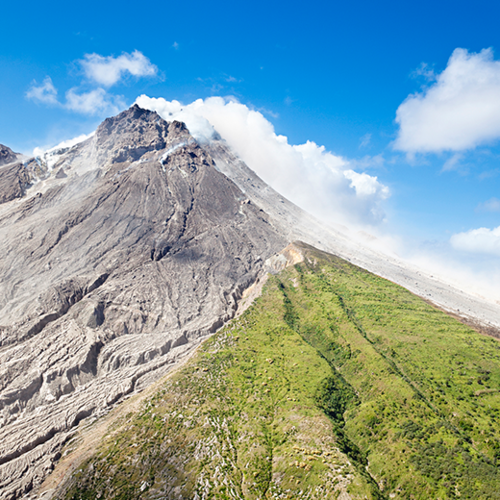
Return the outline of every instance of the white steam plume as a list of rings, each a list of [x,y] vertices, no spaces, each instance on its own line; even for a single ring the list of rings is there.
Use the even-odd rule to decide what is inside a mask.
[[[380,224],[384,219],[383,202],[389,195],[389,189],[379,182],[377,178],[364,173],[355,172],[347,160],[326,151],[324,147],[309,141],[301,145],[290,145],[286,137],[275,133],[273,125],[261,114],[236,101],[215,97],[197,100],[187,106],[175,101],[168,101],[162,98],[151,98],[142,94],[136,101],[139,106],[156,111],[165,119],[183,121],[197,141],[209,140],[219,134],[245,163],[265,181],[286,197],[307,211],[331,223],[351,224],[360,228]]]

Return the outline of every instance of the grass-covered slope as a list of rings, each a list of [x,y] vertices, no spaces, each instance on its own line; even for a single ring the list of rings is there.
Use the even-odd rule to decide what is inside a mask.
[[[79,467],[59,494],[66,499],[240,498],[249,499],[280,498],[323,498],[478,499],[500,498],[500,343],[467,327],[398,286],[332,256],[303,246],[304,261],[269,278],[261,296],[244,314],[206,341],[188,364],[166,380],[161,390],[148,400],[139,414],[131,413],[109,433],[96,454]]]

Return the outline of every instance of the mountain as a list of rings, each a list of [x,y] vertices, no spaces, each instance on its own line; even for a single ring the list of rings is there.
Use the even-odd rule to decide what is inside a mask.
[[[344,498],[382,497],[389,491],[402,498],[416,486],[398,479],[407,472],[396,473],[404,423],[456,430],[424,433],[428,442],[416,441],[406,452],[442,439],[448,453],[467,453],[484,474],[479,478],[460,468],[462,477],[489,485],[496,480],[496,434],[490,431],[497,405],[496,342],[462,325],[410,293],[416,293],[478,329],[497,336],[500,319],[500,307],[457,290],[394,258],[370,250],[336,229],[323,225],[267,186],[220,139],[198,144],[183,123],[165,121],[156,113],[136,106],[104,121],[90,138],[74,146],[55,149],[38,158],[17,158],[0,170],[0,203],[0,498],[39,497],[100,498],[192,498],[256,498],[277,493],[277,476],[294,485],[295,497],[327,494]],[[471,395],[465,404],[447,389],[456,381],[450,374],[442,375],[438,358],[423,378],[419,374],[434,352],[444,352],[445,339],[463,352],[467,343],[471,351],[461,362],[464,379],[493,409],[491,415]],[[426,479],[434,459],[421,466],[418,488],[467,491],[456,481],[447,486]],[[362,426],[385,405],[398,406],[398,395],[407,394],[406,403],[365,433]],[[481,412],[481,425],[464,435],[459,424],[468,428],[475,410]],[[268,454],[275,426],[285,448]],[[447,407],[437,413],[436,390],[450,397]],[[215,443],[209,455],[195,447],[201,437]],[[228,449],[247,460],[234,466],[224,458]],[[164,428],[166,421],[187,411],[190,417]],[[283,466],[286,455],[296,469],[275,468],[274,456]],[[233,450],[227,428],[242,438]],[[111,489],[92,481],[94,469]],[[291,344],[280,345],[278,332],[286,332]],[[383,455],[392,456],[389,469],[383,472]],[[481,350],[490,354],[486,365],[477,358]],[[73,476],[72,464],[81,464],[81,475]],[[287,427],[289,419],[297,421],[294,432]],[[414,344],[422,354],[412,359]],[[101,468],[116,456],[111,468]]]
[[[33,187],[20,203],[16,200],[0,205],[0,319],[0,419],[0,487],[3,498],[12,498],[32,488],[51,470],[61,448],[81,419],[101,414],[122,397],[144,387],[162,375],[235,314],[239,297],[257,278],[266,260],[287,243],[270,224],[265,213],[248,200],[232,181],[216,170],[210,156],[198,146],[182,123],[166,123],[154,113],[134,107],[102,123],[93,137],[64,154],[53,166],[47,179]],[[65,176],[53,175],[63,169]]]

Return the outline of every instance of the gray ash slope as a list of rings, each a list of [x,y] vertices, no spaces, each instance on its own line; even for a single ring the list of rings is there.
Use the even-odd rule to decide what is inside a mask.
[[[234,315],[240,295],[261,273],[265,260],[288,244],[270,222],[266,214],[247,199],[235,184],[215,168],[210,154],[199,146],[182,123],[164,121],[155,113],[135,106],[101,124],[93,137],[61,154],[53,166],[44,168],[42,180],[29,189],[35,178],[29,174],[21,191],[0,204],[0,498],[17,499],[37,485],[50,471],[62,445],[83,418],[100,415],[121,398],[152,383],[192,350],[200,341]],[[29,161],[15,167],[22,173],[29,172]]]

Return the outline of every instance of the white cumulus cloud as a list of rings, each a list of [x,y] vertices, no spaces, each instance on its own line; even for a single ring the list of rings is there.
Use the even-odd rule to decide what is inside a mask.
[[[399,106],[395,117],[400,127],[394,148],[410,154],[449,151],[463,151],[491,141],[500,138],[500,61],[494,59],[492,49],[485,49],[478,53],[469,53],[466,49],[457,48],[452,54],[444,71],[436,76],[435,82],[422,92],[411,95]]]
[[[272,124],[260,113],[236,101],[217,97],[197,100],[187,106],[175,101],[167,101],[161,98],[152,98],[142,95],[135,101],[139,106],[157,111],[167,121],[177,120],[185,122],[193,136],[199,140],[209,140],[218,133],[247,165],[276,190],[301,207],[319,217],[330,222],[362,226],[377,224],[384,220],[382,201],[389,196],[389,189],[378,181],[376,177],[354,171],[349,161],[328,151],[311,141],[301,145],[291,145],[285,136],[277,135]]]
[[[65,100],[58,100],[58,91],[48,75],[40,86],[34,81],[26,93],[26,98],[38,102],[49,105],[54,105],[74,112],[91,115],[116,114],[125,108],[126,104],[121,96],[109,92],[105,89],[115,84],[128,74],[138,77],[153,76],[157,74],[158,69],[149,59],[137,50],[131,53],[124,53],[118,57],[104,56],[94,53],[85,55],[83,60],[77,62],[82,66],[86,79],[77,86],[69,89],[65,94]]]
[[[86,54],[80,62],[84,70],[86,77],[100,85],[108,87],[117,83],[127,73],[136,77],[155,76],[158,70],[156,66],[145,56],[140,52],[136,50],[131,53],[124,53],[118,57],[108,56],[103,56],[95,53],[91,54]]]
[[[126,105],[120,96],[115,96],[106,92],[103,88],[99,88],[86,92],[78,92],[74,87],[66,93],[66,103],[63,105],[68,109],[79,113],[93,115],[105,113],[117,113],[126,107]]]
[[[39,102],[46,104],[53,105],[59,104],[57,98],[57,90],[54,86],[51,78],[47,76],[41,85],[37,85],[35,80],[29,89],[26,93],[26,98]]]
[[[450,242],[455,249],[473,253],[480,253],[500,256],[500,226],[493,229],[485,228],[474,229],[469,231],[455,234],[451,237]]]

